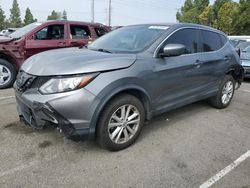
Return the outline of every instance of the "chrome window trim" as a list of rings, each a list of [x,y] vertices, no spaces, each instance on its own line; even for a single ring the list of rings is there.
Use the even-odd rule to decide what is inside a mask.
[[[175,30],[168,35],[156,48],[154,52],[153,57],[155,58],[159,57],[157,55],[160,49],[160,48],[166,40],[170,37],[176,32],[183,29],[195,29],[207,31],[216,33],[220,35],[224,35],[227,39],[227,42],[219,49],[215,51],[204,52],[200,52],[189,54],[184,54],[180,56],[186,56],[196,54],[207,53],[211,53],[219,51],[223,48],[224,48],[227,43],[229,42],[228,37],[226,37],[223,33],[219,33],[221,32],[215,30],[215,31],[211,29],[196,27],[188,26],[190,27],[184,26],[186,27],[181,27]]]

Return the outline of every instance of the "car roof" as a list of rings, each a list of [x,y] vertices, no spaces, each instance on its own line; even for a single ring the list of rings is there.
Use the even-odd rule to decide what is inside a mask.
[[[207,26],[198,24],[186,23],[146,23],[148,24],[143,24],[131,25],[134,26],[144,26],[142,25],[149,26],[153,26],[151,25],[160,26],[167,26],[173,28],[171,29],[176,29],[185,27],[189,27],[203,29],[219,33],[225,36],[227,35],[223,32],[214,28]]]
[[[73,24],[83,24],[93,26],[106,26],[106,25],[99,23],[95,23],[82,21],[78,21],[64,20],[47,20],[49,21],[39,22],[37,23],[46,23],[50,22],[57,23],[65,23],[65,22]]]

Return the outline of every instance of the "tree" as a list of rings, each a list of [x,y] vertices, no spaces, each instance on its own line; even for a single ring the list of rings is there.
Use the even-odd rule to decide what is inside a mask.
[[[47,20],[57,20],[61,18],[61,13],[60,12],[56,12],[54,9],[51,14],[51,15],[48,16]]]
[[[19,6],[17,2],[17,0],[13,0],[12,8],[10,10],[10,22],[12,27],[21,27],[22,25],[22,23],[20,15],[20,10]]]
[[[211,26],[212,22],[212,14],[211,16],[212,12],[212,8],[213,9],[211,5],[208,5],[204,10],[198,17],[199,19],[199,23],[202,23],[200,24]]]
[[[239,6],[238,11],[234,14],[233,25],[235,34],[242,35],[250,35],[250,4],[250,0],[240,0],[239,2]]]
[[[35,20],[29,8],[28,9],[27,7],[25,16],[24,21],[24,25],[27,25],[36,21],[36,18]]]
[[[212,17],[213,22],[213,26],[216,28],[218,28],[218,23],[217,25],[218,19],[218,13],[220,9],[223,5],[224,4],[228,2],[231,2],[231,0],[215,0],[213,7],[212,15],[213,19]]]
[[[1,7],[0,5],[0,30],[4,29],[5,27],[5,19],[6,17],[4,12]]]
[[[199,16],[209,4],[209,0],[186,0],[183,7],[181,7],[181,11],[179,12],[177,12],[176,17],[179,22],[197,23],[200,23]]]
[[[67,20],[67,13],[64,9],[62,16],[62,19]]]
[[[194,0],[194,4],[199,13],[201,14],[204,10],[209,4],[209,0]]]
[[[238,11],[238,3],[232,2],[228,2],[223,4],[218,12],[217,27],[222,30],[226,33],[230,35],[234,34],[234,28],[232,27],[233,19],[236,14]]]

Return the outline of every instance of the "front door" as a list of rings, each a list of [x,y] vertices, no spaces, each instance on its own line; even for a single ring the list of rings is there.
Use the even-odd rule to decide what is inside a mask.
[[[34,34],[31,39],[26,41],[25,48],[26,53],[25,54],[25,58],[27,58],[35,54],[48,50],[60,48],[68,47],[67,41],[65,35],[65,24],[51,24],[53,25],[48,25],[43,28]]]
[[[150,81],[156,84],[151,85],[154,92],[153,97],[155,108],[155,110],[163,110],[167,108],[173,108],[179,106],[184,102],[191,101],[202,91],[204,79],[201,73],[202,57],[200,53],[198,53],[198,29],[189,28],[185,28],[177,31],[171,35],[161,47],[161,49],[168,44],[183,44],[186,48],[185,54],[179,56],[175,56],[162,58],[154,58],[153,63],[154,78]],[[159,53],[162,51],[160,49]]]

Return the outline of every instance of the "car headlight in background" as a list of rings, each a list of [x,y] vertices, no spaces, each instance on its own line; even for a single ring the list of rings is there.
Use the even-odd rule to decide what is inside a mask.
[[[58,77],[52,78],[40,87],[39,90],[42,94],[52,94],[59,93],[76,90],[84,87],[94,79],[98,74],[98,73],[94,74],[90,74],[77,76],[67,77]]]

